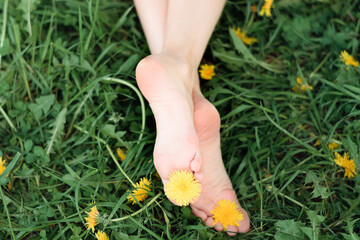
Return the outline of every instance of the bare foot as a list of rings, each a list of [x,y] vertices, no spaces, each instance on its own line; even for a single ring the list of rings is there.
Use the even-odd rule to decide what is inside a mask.
[[[157,134],[154,150],[154,164],[164,184],[168,182],[169,175],[175,170],[184,170],[193,171],[197,179],[201,178],[201,159],[198,138],[194,127],[193,116],[194,111],[192,97],[192,90],[194,87],[194,75],[197,71],[191,71],[187,64],[174,57],[164,54],[146,56],[138,65],[136,71],[136,77],[139,88],[149,103],[155,117]]]
[[[203,179],[201,182],[202,186],[202,191],[199,200],[193,204],[190,204],[194,215],[200,217],[207,225],[212,227],[214,223],[210,211],[217,205],[217,201],[223,199],[229,199],[237,204],[239,208],[244,215],[244,219],[239,222],[240,227],[233,226],[229,226],[227,230],[229,235],[236,235],[236,232],[244,233],[249,231],[250,224],[248,216],[245,210],[241,208],[234,191],[230,180],[227,174],[221,157],[220,140],[220,118],[217,110],[209,101],[205,99],[201,93],[198,85],[194,88],[193,97],[195,111],[194,114],[194,122],[200,145],[201,154],[203,161],[202,169]],[[223,230],[222,226],[216,223],[215,229],[219,231]]]

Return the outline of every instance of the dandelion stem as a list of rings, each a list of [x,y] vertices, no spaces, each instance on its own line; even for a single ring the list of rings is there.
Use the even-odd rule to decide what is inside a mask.
[[[314,75],[315,74],[316,74],[325,63],[327,60],[331,55],[331,53],[328,53],[324,59],[322,61],[316,68],[309,76],[310,80]]]
[[[8,0],[5,0],[3,10],[3,23],[1,36],[0,43],[0,48],[4,47],[3,46],[3,45],[5,38],[6,27],[7,17],[8,4]],[[0,53],[0,70],[1,68],[2,56]]]
[[[8,116],[2,107],[0,105],[0,111],[3,115],[5,119],[8,123],[10,127],[11,127],[14,132],[17,132],[17,130]]]
[[[109,145],[105,143],[107,142],[106,141],[96,136],[92,135],[91,136],[95,138],[99,141],[105,145],[110,155],[117,166],[122,174],[124,175],[131,184],[132,186],[134,183],[131,179],[126,173],[121,166],[116,158]],[[74,126],[75,128],[82,132],[86,134],[89,134],[89,132],[79,126],[75,125]]]
[[[267,189],[271,192],[275,194],[275,193],[279,195],[284,198],[285,198],[294,203],[298,205],[303,208],[308,209],[308,207],[299,202],[292,198],[280,192],[277,191],[279,190],[275,187],[272,187],[268,185],[267,184]]]
[[[152,199],[147,204],[137,211],[131,214],[124,217],[110,220],[110,222],[116,222],[124,220],[134,216],[140,213],[150,206],[153,202],[155,202],[157,198],[159,198],[162,194],[161,192],[159,193]]]
[[[116,83],[125,85],[131,88],[137,95],[140,101],[142,113],[142,121],[141,132],[137,142],[137,144],[139,144],[143,136],[143,135],[145,128],[145,122],[146,118],[145,113],[145,105],[144,100],[141,93],[140,92],[135,86],[130,83],[126,81],[121,79],[108,77],[104,77],[103,80],[107,82],[114,82]]]

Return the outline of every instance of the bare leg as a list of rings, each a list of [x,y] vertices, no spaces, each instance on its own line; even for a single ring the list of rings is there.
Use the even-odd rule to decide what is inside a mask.
[[[147,40],[151,53],[154,54],[160,53],[162,48],[165,37],[165,27],[167,14],[167,10],[168,0],[134,0],[136,9]]]
[[[208,226],[213,226],[210,211],[220,199],[226,198],[236,202],[240,206],[230,180],[224,167],[221,156],[219,131],[220,125],[219,114],[213,105],[204,98],[200,91],[197,70],[208,41],[223,8],[225,1],[221,0],[210,1],[206,0],[174,0],[167,3],[167,15],[164,32],[165,37],[159,54],[151,55],[140,62],[137,69],[137,79],[140,89],[148,100],[156,118],[157,126],[157,136],[154,153],[154,159],[155,165],[164,182],[166,182],[168,174],[175,169],[186,169],[194,171],[196,177],[202,182],[203,190],[199,200],[191,205],[194,215],[201,217]],[[244,220],[240,223],[240,227],[230,226],[228,230],[235,232],[247,232],[249,228],[249,220],[246,213],[242,208],[244,215]],[[154,35],[153,31],[145,29],[145,34]],[[147,25],[143,25],[144,29],[152,25],[147,21]],[[222,230],[222,226],[217,225],[216,230]],[[146,11],[142,13],[152,15],[151,11]],[[149,47],[153,46],[159,43],[149,43]],[[156,38],[147,36],[147,40]]]

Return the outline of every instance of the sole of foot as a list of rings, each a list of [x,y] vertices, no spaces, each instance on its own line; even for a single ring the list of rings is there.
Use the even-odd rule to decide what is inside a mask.
[[[194,122],[199,142],[202,159],[202,166],[203,180],[201,181],[202,187],[202,192],[198,201],[191,205],[192,210],[194,215],[200,217],[208,227],[214,226],[216,230],[223,231],[223,227],[219,224],[214,225],[214,221],[210,212],[217,204],[217,201],[224,199],[228,199],[236,203],[239,210],[243,213],[244,219],[238,222],[239,226],[228,226],[227,231],[228,235],[233,236],[237,233],[245,233],[249,231],[250,225],[249,218],[245,210],[239,204],[236,194],[233,189],[231,182],[226,172],[221,154],[220,143],[220,117],[218,112],[214,106],[207,100],[203,96],[200,91],[199,87],[193,92],[194,106]]]
[[[141,60],[136,69],[136,78],[140,90],[149,103],[155,117],[157,134],[154,149],[154,164],[164,184],[168,182],[169,175],[175,170],[186,170],[194,172],[196,179],[201,180],[201,169],[202,163],[200,151],[200,147],[193,120],[194,111],[192,97],[192,90],[194,86],[193,77],[194,72],[191,72],[186,64],[178,59],[168,55],[161,54],[151,55]],[[175,204],[177,202],[171,201]]]

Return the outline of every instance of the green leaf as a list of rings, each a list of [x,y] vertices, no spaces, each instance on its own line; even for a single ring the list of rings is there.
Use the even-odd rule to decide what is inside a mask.
[[[235,33],[231,28],[229,28],[229,32],[235,47],[239,52],[243,55],[244,59],[250,63],[256,64],[262,67],[267,70],[278,73],[280,73],[284,72],[281,68],[281,66],[280,65],[276,66],[271,64],[265,63],[267,62],[257,60],[252,54],[242,41]]]
[[[49,111],[51,107],[54,103],[55,97],[55,95],[51,94],[53,95],[42,96],[36,99],[36,103],[30,103],[28,106],[29,110],[33,113],[37,121],[38,120],[39,120],[42,115],[44,114],[46,115]]]
[[[315,240],[319,238],[318,237],[320,232],[319,226],[320,228],[320,223],[324,221],[326,218],[326,217],[319,215],[317,215],[315,211],[309,210],[306,211],[306,212],[311,222],[312,228],[312,234],[310,238],[311,239]],[[309,232],[308,230],[307,232]]]
[[[24,144],[25,149],[28,153],[32,148],[33,144],[32,140],[26,140]]]
[[[0,55],[5,56],[10,53],[11,53],[11,49],[9,39],[7,38],[5,38],[4,42],[2,47],[0,47]]]
[[[311,197],[316,198],[320,196],[324,199],[328,198],[331,194],[326,187],[321,186],[320,183],[321,181],[313,171],[309,171],[306,176],[305,180],[305,184],[310,183],[314,183],[314,189],[312,193],[314,195]]]
[[[123,140],[121,138],[125,135],[126,131],[121,131],[115,132],[115,125],[107,124],[100,130],[106,136],[114,138],[123,143]]]
[[[293,220],[281,220],[283,221],[278,221],[275,225],[277,229],[277,231],[274,237],[277,240],[303,240],[307,239],[305,235],[301,230],[298,224],[298,223]]]
[[[64,108],[59,114],[56,119],[55,122],[51,125],[52,127],[53,125],[52,136],[49,142],[48,143],[47,151],[46,152],[48,156],[52,150],[53,146],[60,138],[64,133],[64,128],[66,120],[66,118],[67,108]]]

